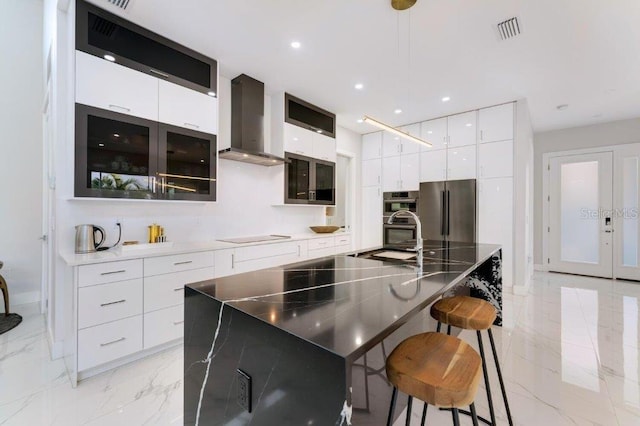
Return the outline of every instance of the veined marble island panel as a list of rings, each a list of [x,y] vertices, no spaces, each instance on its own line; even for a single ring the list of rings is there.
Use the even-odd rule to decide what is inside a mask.
[[[386,339],[389,351],[402,336],[426,331],[420,322],[425,315],[424,309],[445,293],[462,291],[490,301],[501,311],[500,251],[499,246],[426,242],[423,271],[411,265],[349,256],[334,256],[187,285],[185,295],[185,370],[184,423],[206,425],[248,424],[257,425],[313,425],[382,424],[380,417],[388,402],[384,381],[372,376],[382,387],[368,391],[383,404],[369,404],[369,410],[353,409],[366,399],[361,385],[363,370],[355,368],[355,362]]]

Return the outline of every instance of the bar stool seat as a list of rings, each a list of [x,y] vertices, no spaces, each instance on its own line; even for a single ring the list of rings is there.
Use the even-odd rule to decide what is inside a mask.
[[[5,316],[9,316],[10,311],[8,287],[6,282],[4,278],[0,274],[0,291],[1,291],[3,295],[5,312]],[[0,269],[2,269],[3,265],[3,261],[0,261]]]
[[[480,380],[481,368],[481,358],[475,350],[465,342],[455,337],[437,333],[429,332],[410,337],[399,344],[388,357],[386,364],[387,377],[394,388],[388,421],[389,425],[393,420],[393,412],[398,390],[410,396],[407,411],[407,425],[410,419],[412,398],[417,398],[430,405],[453,408],[454,424],[458,424],[458,408],[470,406],[472,413],[476,413],[473,404]],[[423,413],[423,425],[426,415],[426,404]]]
[[[463,329],[478,330],[486,330],[490,328],[494,322],[497,316],[496,309],[489,303],[481,299],[465,296],[455,296],[441,299],[431,306],[430,313],[433,318],[442,323]]]
[[[432,305],[430,311],[431,316],[438,321],[437,330],[439,332],[442,324],[448,324],[447,335],[451,334],[451,326],[463,329],[476,331],[478,346],[482,363],[482,367],[491,421],[480,417],[480,421],[496,426],[496,417],[493,402],[481,331],[486,331],[489,337],[493,356],[498,376],[509,425],[513,426],[513,422],[506,391],[491,327],[497,316],[496,309],[487,301],[477,298],[466,296],[454,296],[441,299]]]

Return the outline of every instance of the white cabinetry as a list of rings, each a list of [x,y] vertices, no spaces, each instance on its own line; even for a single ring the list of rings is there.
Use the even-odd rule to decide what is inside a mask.
[[[513,176],[513,169],[514,165],[513,154],[513,140],[499,142],[483,143],[479,145],[479,178],[508,177]]]
[[[170,82],[159,80],[158,111],[158,121],[180,127],[189,128],[203,132],[213,134],[217,134],[218,120],[218,99],[214,97],[180,86]]]
[[[320,159],[325,161],[336,162],[337,157],[336,148],[336,142],[335,138],[313,132],[312,135],[312,147],[313,145],[312,157]]]
[[[420,182],[442,181],[447,179],[447,149],[440,149],[438,150],[421,152],[420,157]]]
[[[446,148],[447,144],[447,117],[443,118],[421,122],[420,138],[433,144],[431,148],[424,146],[420,147],[422,152],[429,152]]]
[[[289,123],[284,123],[283,131],[284,130],[283,136],[284,151],[304,155],[309,157],[313,156],[313,132],[298,126],[293,125]]]
[[[373,159],[369,160],[362,161],[362,186],[380,186],[382,182],[382,159]]]
[[[143,303],[143,287],[142,278],[132,280],[122,281],[85,287],[81,287],[78,292],[78,328],[82,329],[117,320],[141,314]]]
[[[453,147],[447,149],[447,180],[472,179],[476,178],[476,145],[468,145],[470,146]]]
[[[505,104],[479,110],[480,132],[480,143],[508,140],[512,140],[514,136],[514,103]]]
[[[76,102],[103,109],[156,121],[158,121],[158,79],[148,75],[92,55],[76,50]]]
[[[383,132],[376,132],[368,134],[362,136],[362,160],[364,161],[374,159],[378,159],[382,157],[382,142]]]
[[[382,163],[382,179],[383,183],[382,187],[384,192],[397,191],[411,191],[419,189],[420,175],[420,168],[419,164],[420,158],[420,153],[412,153],[383,158]]]
[[[476,111],[473,111],[450,116],[447,118],[448,122],[448,148],[454,147],[472,145],[476,145],[476,134],[477,130],[476,125]]]
[[[382,192],[380,187],[366,187],[362,189],[362,235],[361,244],[362,248],[368,248],[382,246],[383,242],[382,233],[382,225],[383,205]]]

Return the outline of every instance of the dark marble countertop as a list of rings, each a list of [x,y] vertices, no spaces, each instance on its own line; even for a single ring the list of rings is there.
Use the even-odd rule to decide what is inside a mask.
[[[216,299],[232,307],[326,349],[350,361],[354,361],[410,319],[415,313],[429,305],[445,291],[457,284],[501,248],[495,245],[427,241],[424,245],[424,265],[421,275],[415,266],[399,262],[377,260],[345,255],[332,256],[190,284],[190,288]]]

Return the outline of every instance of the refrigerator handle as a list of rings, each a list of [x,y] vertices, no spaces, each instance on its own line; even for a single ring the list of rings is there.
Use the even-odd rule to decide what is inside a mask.
[[[442,192],[441,190],[441,234],[442,236],[446,235],[445,232],[445,219],[447,215],[446,206],[445,193],[444,189]]]
[[[446,192],[447,194],[446,199],[446,208],[447,212],[446,219],[447,217],[446,235],[449,235],[450,233],[450,192],[448,189]]]

